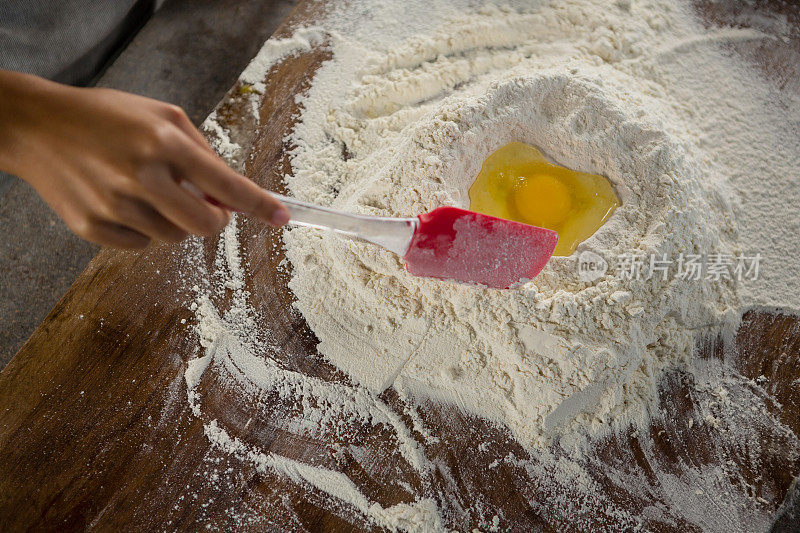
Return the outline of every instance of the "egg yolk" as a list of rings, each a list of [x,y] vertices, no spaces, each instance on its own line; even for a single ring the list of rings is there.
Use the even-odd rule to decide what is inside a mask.
[[[541,174],[530,177],[522,177],[513,190],[512,195],[514,206],[520,217],[524,222],[536,226],[549,228],[561,224],[568,215],[572,206],[572,195],[564,184],[552,176]]]
[[[609,181],[603,176],[575,171],[549,162],[537,148],[518,142],[512,142],[496,151],[487,158],[477,178],[469,190],[470,210],[553,230],[559,233],[559,240],[553,255],[560,256],[570,255],[578,245],[597,231],[617,207],[621,204]]]

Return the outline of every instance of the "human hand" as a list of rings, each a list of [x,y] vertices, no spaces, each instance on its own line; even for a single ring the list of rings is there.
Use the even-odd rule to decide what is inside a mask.
[[[250,180],[232,170],[216,155],[179,107],[136,95],[108,89],[69,87],[24,74],[0,70],[0,168],[18,176],[30,184],[78,236],[100,244],[123,248],[140,248],[155,240],[178,242],[189,234],[210,235],[218,233],[229,220],[228,208],[253,214],[275,226],[288,222],[288,211],[276,200]]]

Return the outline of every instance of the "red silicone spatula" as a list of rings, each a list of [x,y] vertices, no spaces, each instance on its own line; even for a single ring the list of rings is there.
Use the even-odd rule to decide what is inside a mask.
[[[290,224],[328,229],[365,240],[381,246],[403,257],[411,274],[484,285],[493,288],[507,288],[522,280],[535,277],[550,259],[559,237],[554,231],[452,207],[441,207],[415,218],[390,218],[355,215],[307,203],[272,193],[290,212]]]

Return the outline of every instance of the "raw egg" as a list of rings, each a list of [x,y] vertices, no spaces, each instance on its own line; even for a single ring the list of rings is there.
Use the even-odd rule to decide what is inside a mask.
[[[569,256],[580,243],[596,232],[621,203],[609,181],[603,176],[575,171],[550,163],[538,149],[520,142],[512,142],[497,150],[486,159],[478,176],[469,190],[470,209],[482,213],[554,230],[560,235],[553,256]]]

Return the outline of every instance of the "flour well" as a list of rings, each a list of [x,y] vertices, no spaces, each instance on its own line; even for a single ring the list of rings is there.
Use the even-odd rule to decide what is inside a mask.
[[[491,7],[450,23],[432,35],[414,39],[366,64],[350,42],[342,43],[338,68],[322,69],[304,101],[304,112],[294,134],[293,174],[286,178],[291,191],[300,198],[355,212],[385,216],[412,216],[442,205],[468,206],[467,190],[487,155],[515,139],[538,147],[556,162],[577,170],[606,175],[624,203],[606,225],[580,247],[612,259],[627,253],[675,257],[692,253],[733,254],[740,246],[723,171],[701,155],[685,125],[676,122],[668,129],[666,107],[677,103],[658,91],[648,68],[636,61],[642,50],[659,48],[676,29],[668,19],[657,25],[623,10],[592,9],[585,4],[559,5],[528,13]],[[643,417],[655,394],[654,379],[666,367],[685,364],[699,334],[735,316],[739,301],[733,283],[652,279],[630,280],[611,275],[592,284],[579,282],[574,258],[553,258],[540,276],[520,291],[494,291],[411,277],[397,257],[378,248],[310,230],[298,229],[287,232],[287,253],[294,266],[291,287],[298,298],[297,305],[321,341],[320,352],[376,394],[388,386],[455,404],[508,426],[525,445],[542,445],[556,435],[592,435]],[[602,31],[605,10],[616,33],[626,35],[627,44],[596,40]],[[358,73],[353,89],[341,71]],[[672,18],[673,8],[663,4],[664,18]]]
[[[267,44],[240,79],[254,90],[255,111],[270,67],[284,56],[325,44],[333,56],[315,74],[290,138],[292,172],[284,179],[295,197],[352,212],[384,216],[413,216],[443,205],[468,206],[467,190],[487,155],[512,140],[532,144],[559,165],[608,177],[623,202],[606,224],[570,257],[554,257],[539,276],[518,290],[497,291],[410,276],[399,258],[374,246],[308,228],[288,229],[284,236],[296,306],[319,340],[318,352],[347,378],[328,382],[283,366],[269,349],[269,310],[253,308],[246,290],[247,272],[235,218],[222,237],[208,285],[196,290],[197,329],[203,350],[187,367],[185,378],[192,410],[204,423],[207,437],[224,452],[328,494],[376,525],[399,530],[440,530],[472,511],[447,508],[449,497],[432,498],[434,478],[453,484],[424,450],[440,441],[412,405],[419,400],[450,406],[509,430],[529,456],[508,455],[490,462],[489,468],[514,467],[550,484],[538,487],[546,500],[530,504],[555,523],[562,512],[573,525],[595,515],[628,529],[676,516],[703,529],[723,531],[742,523],[767,525],[769,516],[734,466],[662,468],[652,474],[669,493],[658,497],[669,507],[652,506],[637,512],[616,505],[589,473],[608,466],[583,451],[611,434],[642,430],[660,417],[659,383],[679,370],[694,374],[704,399],[697,417],[679,421],[682,428],[709,430],[726,445],[756,438],[748,427],[770,428],[792,451],[797,439],[774,417],[755,383],[693,357],[703,336],[730,335],[749,305],[800,309],[798,236],[796,168],[800,168],[799,98],[772,85],[728,48],[780,38],[781,21],[760,21],[764,30],[703,28],[688,3],[666,0],[606,2],[588,1],[514,2],[509,7],[477,2],[355,2],[328,14],[322,26],[298,30],[294,37]],[[286,415],[282,430],[329,443],[330,453],[308,461],[261,450],[236,435],[236,424],[214,419],[203,404],[202,383],[210,374],[221,375],[247,398],[268,397],[263,417]],[[407,485],[408,502],[384,505],[370,500],[352,480],[337,470],[337,447],[360,448],[353,424],[384,432],[391,449],[422,480],[420,488]],[[697,280],[664,275],[644,260],[639,278],[624,275],[624,256],[681,260],[694,255],[733,259],[761,254],[760,277],[738,281],[731,276],[702,276]],[[610,270],[589,283],[578,275],[578,256],[590,252],[608,262]],[[212,115],[206,127],[218,138],[217,151],[232,160],[239,151]],[[623,467],[609,470],[619,488],[647,492],[646,484]],[[511,518],[491,514],[480,525],[487,530]],[[400,397],[401,413],[382,399],[388,391]],[[656,464],[657,451],[648,440],[641,452]],[[704,494],[724,494],[724,507]],[[230,305],[220,304],[218,295],[231,293]]]

